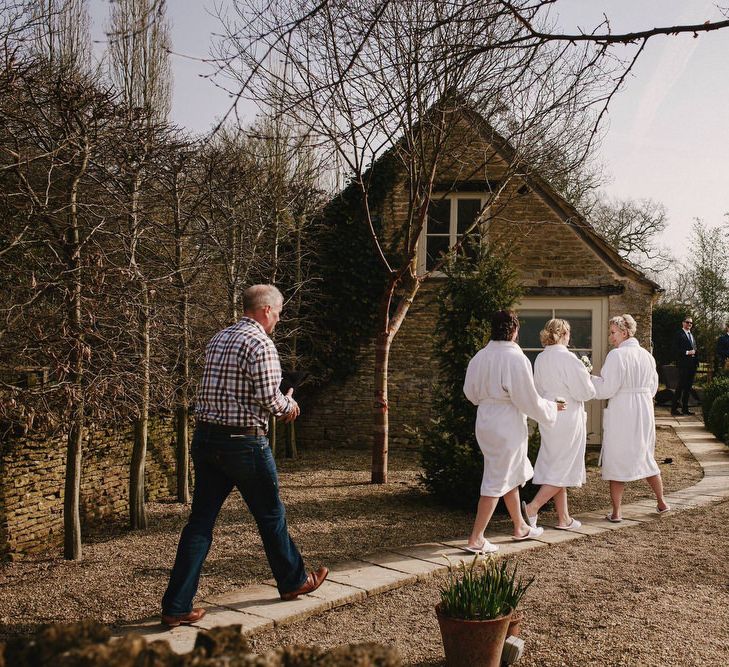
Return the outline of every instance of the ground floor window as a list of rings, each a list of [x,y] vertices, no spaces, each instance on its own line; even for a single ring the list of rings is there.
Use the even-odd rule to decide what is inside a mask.
[[[608,297],[599,298],[567,297],[529,297],[523,299],[517,306],[520,323],[519,344],[533,365],[535,357],[542,351],[539,334],[548,320],[554,318],[560,318],[569,321],[571,329],[571,341],[569,349],[577,355],[589,357],[593,366],[593,374],[599,372],[607,352]],[[589,401],[586,405],[588,417],[588,443],[594,444],[601,442],[603,401]]]

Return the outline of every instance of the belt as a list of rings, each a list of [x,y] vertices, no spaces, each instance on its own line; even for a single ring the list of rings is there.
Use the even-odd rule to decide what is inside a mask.
[[[197,421],[197,427],[218,433],[224,435],[236,435],[259,436],[264,436],[268,433],[265,428],[253,426],[239,426],[211,423],[213,422]]]

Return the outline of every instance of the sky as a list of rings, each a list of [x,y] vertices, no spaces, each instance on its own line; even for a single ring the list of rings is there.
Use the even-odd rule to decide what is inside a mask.
[[[608,181],[602,190],[610,198],[653,199],[667,208],[668,227],[661,240],[679,260],[685,257],[692,223],[696,217],[713,227],[729,221],[729,161],[729,29],[700,35],[657,36],[651,39],[622,91],[613,99],[603,129],[604,137],[596,157],[602,162]],[[231,97],[209,80],[210,66],[199,59],[208,58],[214,34],[221,32],[215,9],[229,7],[231,0],[167,0],[167,12],[172,24],[172,44],[175,54],[172,58],[174,85],[172,121],[195,132],[206,132],[230,108]],[[592,31],[602,20],[603,13],[609,16],[613,33],[684,24],[698,24],[723,18],[713,4],[704,0],[557,0],[551,16],[565,32]],[[94,37],[101,42],[110,0],[90,0]],[[245,121],[253,121],[255,108],[243,106],[238,111]]]

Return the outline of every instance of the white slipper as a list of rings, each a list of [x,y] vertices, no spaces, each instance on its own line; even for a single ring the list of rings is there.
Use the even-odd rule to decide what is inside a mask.
[[[616,523],[622,522],[622,518],[614,518],[611,512],[605,517],[609,522]]]
[[[468,551],[475,554],[480,554],[493,553],[499,550],[499,546],[491,543],[485,538],[481,547],[472,547],[467,544],[464,548]]]
[[[521,501],[521,510],[522,516],[525,522],[532,528],[536,528],[537,526],[538,515],[532,516],[528,516],[527,509],[527,505],[526,501]]]
[[[512,541],[521,541],[529,539],[534,539],[539,537],[543,534],[544,530],[542,527],[530,527],[528,533],[522,536],[512,536]]]
[[[667,505],[665,509],[662,510],[657,507],[656,508],[657,513],[662,514],[667,512],[671,510],[671,507]]]
[[[554,526],[555,529],[568,531],[573,530],[579,529],[582,525],[580,521],[572,517],[570,524],[566,526],[562,526],[558,525]]]

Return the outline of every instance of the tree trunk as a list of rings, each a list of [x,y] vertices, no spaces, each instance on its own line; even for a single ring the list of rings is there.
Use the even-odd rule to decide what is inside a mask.
[[[82,556],[80,517],[80,492],[82,461],[82,445],[85,423],[85,406],[83,382],[85,339],[83,325],[82,302],[81,250],[78,211],[78,188],[81,177],[85,172],[88,162],[88,153],[86,153],[77,173],[70,183],[68,225],[65,244],[67,256],[67,263],[71,279],[68,318],[72,338],[70,360],[71,371],[69,377],[72,400],[69,434],[67,444],[64,499],[64,558],[68,560],[80,560]]]
[[[134,530],[147,528],[145,500],[145,466],[148,430],[150,385],[150,310],[148,286],[136,263],[136,249],[139,238],[139,198],[141,183],[141,171],[135,171],[132,178],[130,193],[129,228],[130,242],[130,266],[133,272],[134,280],[139,287],[138,324],[138,334],[141,350],[139,361],[139,369],[141,377],[139,414],[134,423],[134,439],[130,466],[129,499],[130,527]]]
[[[69,560],[80,560],[82,556],[82,551],[80,517],[80,489],[82,454],[82,445],[84,426],[84,404],[83,397],[79,396],[76,400],[67,442],[64,501],[64,559]]]
[[[178,295],[179,320],[181,328],[181,335],[176,372],[175,403],[175,417],[176,485],[178,502],[186,503],[190,502],[189,474],[190,460],[188,441],[189,405],[188,389],[189,375],[189,301],[183,268],[184,249],[183,244],[183,232],[180,211],[180,200],[176,176],[174,184],[175,206],[174,212],[175,234],[175,258],[176,280]]]
[[[148,437],[149,408],[150,392],[150,360],[151,352],[149,322],[150,309],[148,288],[144,283],[141,290],[142,306],[140,310],[140,329],[139,333],[142,345],[142,354],[140,360],[140,369],[142,378],[141,397],[139,409],[139,415],[134,424],[134,441],[132,453],[130,476],[129,505],[130,511],[130,528],[135,529],[147,529],[147,523],[145,496],[145,465]]]
[[[78,231],[75,227],[71,229],[72,242],[72,274],[74,278],[73,293],[69,316],[74,339],[71,360],[71,373],[70,382],[73,399],[72,413],[67,445],[64,500],[64,558],[68,560],[81,560],[82,554],[80,516],[80,494],[82,450],[85,416],[85,406],[82,382],[84,342],[82,324],[80,264],[78,254]]]
[[[375,346],[374,393],[374,425],[372,459],[371,478],[372,483],[377,484],[387,483],[388,473],[389,421],[388,390],[388,377],[389,355],[391,343],[391,338],[387,330],[377,334]]]
[[[183,503],[190,503],[189,469],[190,465],[188,425],[189,421],[189,409],[187,405],[178,404],[176,411],[176,455],[177,497],[178,502]]]
[[[387,483],[388,473],[389,429],[388,379],[389,365],[389,357],[391,345],[416,295],[420,285],[413,270],[409,276],[409,284],[407,293],[399,301],[394,314],[390,317],[389,312],[395,290],[400,280],[399,275],[393,275],[391,281],[384,294],[379,313],[380,329],[376,336],[375,349],[373,424],[373,441],[371,475],[371,482],[375,484]]]
[[[176,462],[177,484],[177,501],[184,503],[190,502],[189,473],[190,462],[188,425],[189,421],[189,400],[187,391],[189,376],[189,351],[188,308],[187,295],[185,291],[180,304],[180,311],[181,325],[183,330],[181,348],[179,352],[180,357],[178,365],[176,393]]]

